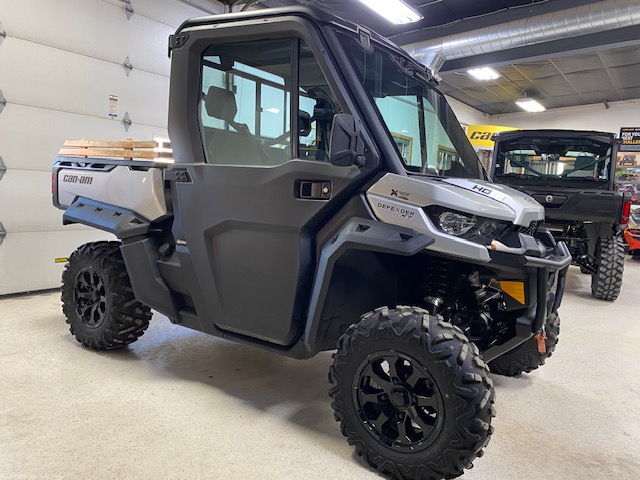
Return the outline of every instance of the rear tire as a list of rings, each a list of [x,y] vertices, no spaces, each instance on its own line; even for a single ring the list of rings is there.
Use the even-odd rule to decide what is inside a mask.
[[[470,468],[474,459],[482,455],[493,431],[491,420],[494,415],[494,392],[488,369],[475,345],[469,342],[461,330],[421,309],[400,306],[391,310],[384,306],[364,315],[359,323],[351,326],[340,339],[329,374],[334,415],[349,443],[373,468],[402,480],[428,480],[459,477],[466,468]]]
[[[147,328],[152,315],[149,307],[142,304],[135,299],[123,259],[121,255],[118,242],[97,242],[86,244],[78,248],[71,256],[62,276],[62,297],[63,310],[71,332],[81,344],[95,350],[103,350],[121,348],[137,340]]]
[[[545,364],[546,359],[551,357],[557,345],[560,331],[560,320],[557,312],[548,317],[545,326],[546,334],[547,338],[545,342],[546,348],[546,353],[539,353],[536,337],[532,337],[525,342],[514,349],[488,363],[491,373],[506,376],[517,376],[524,372],[529,373],[534,370]]]
[[[598,299],[609,301],[615,301],[619,295],[623,277],[624,263],[625,254],[624,249],[624,243],[621,237],[600,237],[596,247],[595,256],[597,260],[597,271],[592,276],[591,288],[592,296]]]

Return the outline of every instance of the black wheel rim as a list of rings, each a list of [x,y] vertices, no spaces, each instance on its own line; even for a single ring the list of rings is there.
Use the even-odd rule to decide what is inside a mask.
[[[354,378],[354,403],[361,420],[374,438],[384,445],[398,451],[413,452],[425,449],[434,442],[442,428],[444,417],[444,403],[440,392],[433,378],[424,366],[412,357],[393,351],[370,354],[360,365]]]
[[[74,302],[76,309],[78,315],[84,324],[90,327],[97,327],[103,322],[106,315],[107,301],[105,287],[103,280],[97,271],[91,267],[87,267],[80,270],[76,276],[74,286]]]

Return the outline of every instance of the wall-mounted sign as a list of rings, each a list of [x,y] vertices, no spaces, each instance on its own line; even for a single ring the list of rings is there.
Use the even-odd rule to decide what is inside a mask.
[[[118,96],[114,94],[109,94],[109,112],[108,117],[112,119],[117,119],[118,115]]]
[[[640,152],[640,127],[622,127],[620,131],[620,137],[622,142],[619,151],[625,151]]]
[[[504,126],[486,125],[469,125],[467,128],[467,135],[472,146],[493,149],[494,143],[491,139],[493,135],[502,131],[517,130],[517,128]]]

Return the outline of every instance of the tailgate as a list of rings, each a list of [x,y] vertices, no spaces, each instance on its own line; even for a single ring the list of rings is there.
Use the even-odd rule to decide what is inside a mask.
[[[545,217],[547,222],[551,220],[566,221],[590,221],[599,223],[618,224],[621,218],[624,197],[621,192],[601,190],[571,189],[567,188],[549,187],[518,186],[516,188],[527,193],[545,207]]]

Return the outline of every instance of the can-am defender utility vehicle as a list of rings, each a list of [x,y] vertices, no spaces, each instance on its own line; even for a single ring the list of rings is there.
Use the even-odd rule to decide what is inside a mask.
[[[533,197],[545,207],[545,227],[551,231],[555,239],[566,243],[573,258],[573,263],[580,267],[581,273],[591,274],[591,293],[594,298],[612,301],[618,297],[623,277],[624,261],[624,239],[622,233],[628,221],[631,196],[615,189],[615,163],[619,142],[612,133],[563,130],[518,130],[498,133],[494,138],[495,142],[492,175],[493,181],[517,188]]]
[[[64,223],[83,223],[115,234],[121,241],[86,244],[72,254],[63,276],[63,308],[72,332],[81,343],[95,349],[117,348],[137,340],[147,327],[152,307],[176,324],[299,359],[337,348],[329,375],[335,416],[350,444],[377,470],[405,479],[452,478],[462,474],[490,440],[494,393],[486,361],[495,372],[512,375],[539,367],[556,346],[559,323],[557,312],[570,259],[566,246],[538,227],[545,215],[542,206],[524,193],[488,182],[473,149],[429,72],[402,50],[372,32],[314,9],[270,9],[189,20],[169,39],[172,59],[169,128],[175,164],[60,156],[54,167],[54,203],[65,210]]]

